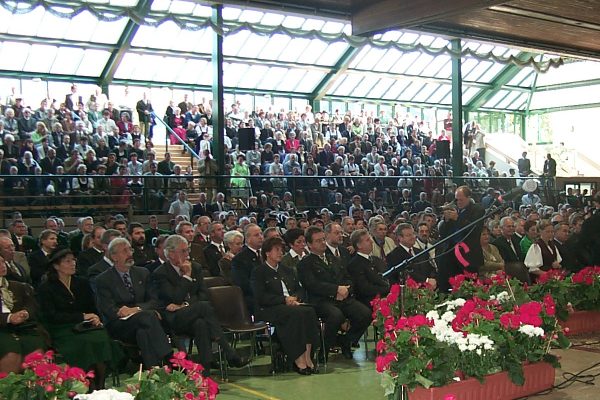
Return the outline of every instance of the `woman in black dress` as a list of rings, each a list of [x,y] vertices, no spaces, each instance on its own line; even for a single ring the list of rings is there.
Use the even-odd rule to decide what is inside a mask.
[[[95,305],[93,293],[88,281],[82,277],[75,276],[76,266],[75,258],[70,250],[66,248],[58,248],[50,256],[50,266],[48,270],[48,279],[37,289],[45,322],[55,347],[65,360],[67,364],[85,369],[94,369],[95,377],[92,389],[103,389],[107,365],[116,366],[122,355],[120,348],[110,339],[99,318]]]
[[[294,360],[293,368],[300,374],[307,375],[317,372],[311,357],[313,348],[318,342],[318,321],[314,309],[309,306],[302,305],[302,299],[296,296],[299,284],[293,273],[279,266],[284,253],[285,244],[281,238],[275,237],[266,240],[263,244],[261,251],[264,263],[255,269],[253,273],[253,289],[256,305],[257,317],[273,324],[284,351],[290,360]]]
[[[22,357],[37,350],[44,350],[47,346],[46,334],[36,321],[35,316],[37,307],[31,286],[20,282],[6,280],[7,268],[4,258],[0,257],[0,305],[1,309],[0,318],[0,372],[4,373],[15,372],[21,372]]]

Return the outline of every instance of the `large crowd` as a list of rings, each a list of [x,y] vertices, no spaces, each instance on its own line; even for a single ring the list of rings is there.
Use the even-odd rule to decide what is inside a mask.
[[[546,205],[534,192],[509,199],[513,185],[502,187],[501,173],[480,159],[477,139],[466,142],[465,170],[477,178],[460,187],[444,178],[452,175],[446,159],[436,155],[436,142],[449,139],[444,130],[437,137],[423,120],[313,113],[308,106],[303,113],[244,112],[234,103],[227,115],[226,139],[231,192],[222,194],[211,176],[215,172],[209,105],[191,105],[185,100],[166,113],[176,135],[201,154],[198,202],[191,204],[186,198],[186,187],[172,187],[155,178],[157,192],[172,191],[174,197],[164,204],[170,223],[161,227],[155,215],[144,224],[129,221],[122,215],[108,215],[99,223],[91,216],[79,219],[77,228],[69,233],[60,218],[49,217],[37,239],[30,235],[20,213],[14,214],[9,229],[0,231],[0,284],[2,296],[2,318],[0,322],[0,372],[20,371],[22,356],[35,349],[55,348],[68,363],[97,371],[95,387],[103,387],[106,370],[123,357],[119,342],[138,346],[145,367],[160,365],[171,355],[174,334],[192,337],[207,375],[213,362],[212,343],[218,343],[230,365],[238,368],[249,362],[229,345],[210,300],[205,278],[219,278],[222,285],[239,286],[249,315],[270,322],[293,369],[303,376],[318,373],[318,362],[325,362],[333,352],[351,360],[354,347],[371,322],[370,300],[386,294],[393,283],[403,283],[409,278],[437,290],[448,291],[450,278],[465,269],[485,276],[504,272],[530,283],[550,268],[572,271],[600,262],[598,241],[600,197],[571,191],[557,207]],[[94,125],[84,110],[98,108],[93,103],[61,106],[56,114],[48,108],[46,117],[63,119],[46,132],[43,113],[20,107],[17,99],[5,111],[2,164],[18,174],[20,164],[39,162],[40,174],[51,180],[80,156],[79,191],[90,173],[112,175],[126,170],[128,175],[158,174],[167,159],[157,162],[151,149],[152,123],[148,109],[138,109],[140,124],[123,128],[130,117],[108,106]],[[236,127],[255,127],[255,150],[239,151]],[[326,177],[301,187],[289,185],[288,175],[312,176]],[[53,170],[42,169],[60,154],[71,154]],[[32,114],[38,115],[35,131],[20,128]],[[63,129],[72,118],[74,127],[93,126],[85,133]],[[469,249],[461,260],[453,250],[458,242]],[[397,178],[359,184],[365,176]],[[176,130],[183,115],[186,132]],[[188,115],[199,115],[199,121],[186,121]],[[10,118],[17,118],[16,131],[12,130]],[[443,123],[446,130],[452,123],[450,115]],[[519,179],[528,177],[519,164]],[[67,99],[77,98],[75,86]],[[239,208],[230,199],[242,200]],[[147,151],[139,149],[143,140]]]

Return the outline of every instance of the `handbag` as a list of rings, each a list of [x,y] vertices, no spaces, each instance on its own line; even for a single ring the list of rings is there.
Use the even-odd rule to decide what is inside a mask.
[[[82,321],[74,326],[72,329],[74,333],[84,333],[90,331],[99,330],[103,329],[103,325],[101,324],[97,326],[93,325],[90,321]]]

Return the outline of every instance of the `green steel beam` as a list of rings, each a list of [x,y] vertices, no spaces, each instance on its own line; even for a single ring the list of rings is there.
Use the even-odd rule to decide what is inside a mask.
[[[521,68],[513,63],[506,65],[496,76],[490,83],[490,88],[481,91],[469,101],[470,102],[464,106],[470,110],[475,110],[481,107],[496,95],[497,92],[504,88],[509,89],[513,88],[505,86],[520,72]],[[521,60],[525,61],[530,57],[534,56],[534,54],[525,52],[521,52],[516,57]]]
[[[104,43],[92,42],[87,42],[75,40],[58,39],[39,37],[35,37],[23,35],[10,34],[0,33],[0,41],[6,41],[30,44],[42,44],[73,48],[90,49],[113,51],[118,46]]]
[[[139,24],[134,19],[130,17],[119,39],[100,76],[100,85],[105,86],[112,82],[115,73],[120,63],[131,46],[131,41],[135,35],[139,28]],[[133,14],[137,16],[145,16],[150,10],[153,0],[139,0],[138,4],[134,9]]]
[[[450,41],[452,51],[455,55],[452,56],[452,114],[453,118],[452,131],[452,157],[453,177],[461,177],[463,173],[463,146],[462,129],[463,125],[462,120],[463,113],[462,96],[462,74],[461,70],[462,62],[462,58],[460,55],[462,51],[461,39],[454,39]]]
[[[331,70],[316,87],[310,97],[315,100],[321,100],[339,77],[345,73],[348,69],[350,64],[360,52],[360,48],[350,46],[345,52]]]
[[[600,108],[600,103],[587,103],[583,104],[564,106],[560,106],[540,109],[532,110],[528,113],[531,115],[543,114],[562,111],[578,110],[583,109],[596,108]]]
[[[538,92],[566,89],[584,87],[596,85],[600,85],[600,79],[589,79],[591,80],[586,80],[557,84],[541,86],[537,87],[535,91]]]
[[[225,163],[224,136],[225,132],[224,113],[224,96],[223,73],[223,36],[217,32],[223,27],[223,4],[217,4],[212,6],[212,11],[211,22],[218,28],[212,31],[212,95],[213,99],[212,110],[213,127],[214,151],[219,173],[220,176],[225,174]],[[222,179],[218,179],[218,187],[220,192],[225,192],[225,181]]]
[[[0,70],[0,77],[4,78],[19,79],[39,79],[47,81],[66,82],[72,83],[91,84],[98,84],[98,79],[94,77],[77,76],[73,75],[57,74],[42,73],[22,71],[16,71]]]
[[[535,73],[534,80],[533,80],[530,93],[529,93],[526,105],[525,114],[528,115],[529,113],[532,100],[533,96],[536,91],[538,76],[539,78],[539,73],[536,71]]]

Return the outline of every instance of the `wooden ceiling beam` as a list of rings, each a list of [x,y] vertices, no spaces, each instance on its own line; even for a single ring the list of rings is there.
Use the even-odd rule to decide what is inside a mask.
[[[441,20],[458,15],[467,13],[473,10],[479,10],[509,2],[505,0],[381,0],[359,9],[355,10],[352,15],[352,27],[354,35],[369,35],[395,28],[408,28]]]

